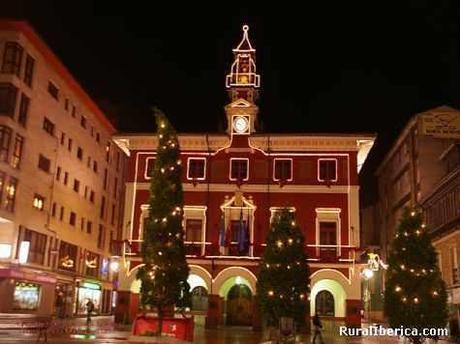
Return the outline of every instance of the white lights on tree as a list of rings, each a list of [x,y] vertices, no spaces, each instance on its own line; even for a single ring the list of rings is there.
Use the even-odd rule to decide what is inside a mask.
[[[373,270],[369,269],[370,268],[365,268],[362,273],[364,278],[368,280],[372,278],[374,275],[374,274]]]
[[[19,252],[19,259],[18,259],[20,264],[24,264],[27,263],[29,252],[30,246],[30,242],[28,241],[22,241],[20,245]]]
[[[116,272],[118,272],[120,267],[119,261],[115,260],[113,260],[112,262],[111,260],[110,267],[111,271]]]

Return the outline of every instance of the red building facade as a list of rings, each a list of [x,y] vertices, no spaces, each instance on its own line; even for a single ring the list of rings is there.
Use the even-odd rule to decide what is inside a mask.
[[[226,87],[231,102],[225,106],[228,126],[226,133],[204,134],[179,134],[183,169],[184,207],[184,225],[193,299],[192,310],[206,314],[208,324],[250,325],[256,323],[253,299],[256,293],[257,267],[265,248],[266,235],[273,215],[283,207],[290,207],[304,233],[311,271],[311,313],[317,312],[325,316],[349,319],[358,318],[361,307],[361,267],[357,262],[360,237],[358,172],[374,142],[374,136],[342,134],[291,134],[261,133],[257,132],[258,114],[257,102],[260,77],[256,72],[255,53],[248,36],[248,26],[243,26],[243,39],[234,51],[234,62],[226,79]],[[154,165],[157,139],[154,133],[118,135],[113,139],[129,156],[128,178],[126,182],[125,227],[121,264],[118,314],[134,314],[137,310],[140,282],[135,279],[136,271],[142,261],[139,253],[144,220],[148,215],[150,172]],[[241,248],[238,242],[238,230],[241,217],[246,225],[249,237],[248,244]],[[218,235],[226,233],[225,244]]]

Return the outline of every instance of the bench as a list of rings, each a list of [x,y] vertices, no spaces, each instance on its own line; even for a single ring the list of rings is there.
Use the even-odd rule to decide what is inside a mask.
[[[47,331],[50,326],[52,321],[51,317],[29,315],[17,314],[0,314],[0,331],[4,330],[9,331],[37,332],[38,336],[36,340],[36,344],[40,342],[41,338],[43,338],[43,343],[48,343]]]

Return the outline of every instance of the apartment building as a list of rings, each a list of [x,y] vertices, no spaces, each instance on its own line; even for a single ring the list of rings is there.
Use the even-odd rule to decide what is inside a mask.
[[[116,129],[100,109],[57,57],[28,23],[20,21],[0,20],[0,286],[2,293],[0,312],[20,312],[40,314],[56,314],[62,316],[83,313],[88,299],[93,300],[99,313],[111,313],[113,296],[113,276],[109,268],[112,256],[111,242],[118,237],[122,227],[122,214],[124,155],[110,140]]]

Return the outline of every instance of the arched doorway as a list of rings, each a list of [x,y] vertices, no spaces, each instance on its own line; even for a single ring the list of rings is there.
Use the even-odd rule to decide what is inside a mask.
[[[315,304],[315,312],[320,316],[335,316],[335,309],[334,298],[331,292],[330,292],[326,290],[322,290],[316,295]]]
[[[193,288],[191,292],[191,310],[194,311],[206,311],[208,307],[208,293],[206,289],[202,286],[198,286],[194,288]]]
[[[226,324],[236,326],[248,326],[252,325],[252,293],[249,287],[244,284],[234,284],[230,289],[227,296],[227,319]]]

